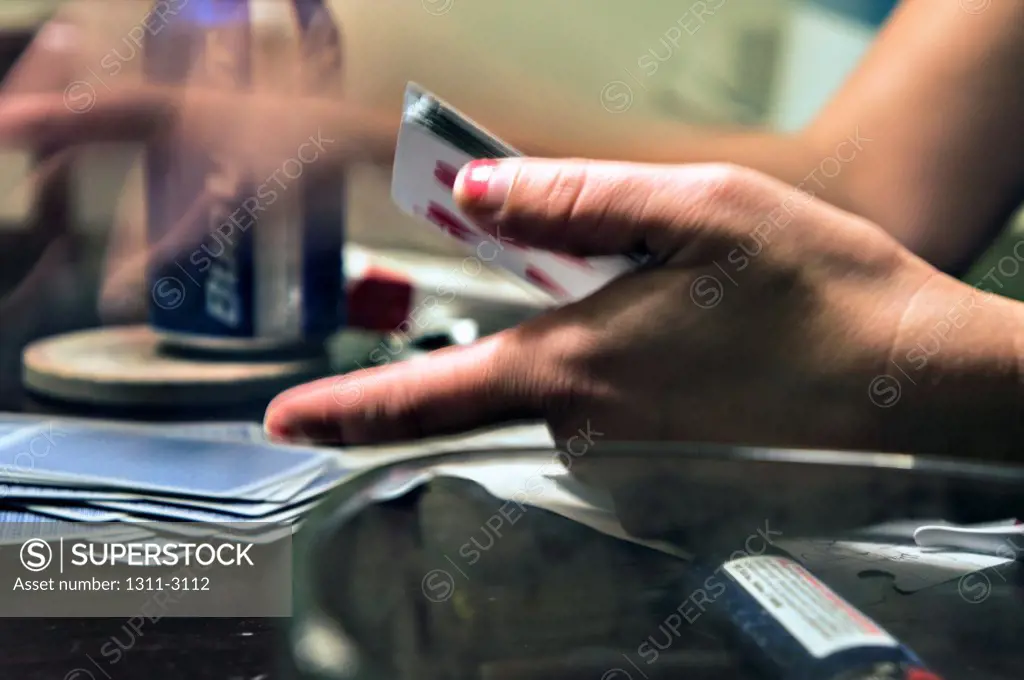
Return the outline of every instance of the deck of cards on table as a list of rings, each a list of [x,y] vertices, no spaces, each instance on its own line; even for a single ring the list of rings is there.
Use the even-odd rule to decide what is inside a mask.
[[[519,152],[489,133],[443,101],[411,82],[407,89],[392,178],[392,199],[402,211],[424,220],[462,242],[481,262],[506,270],[549,295],[558,303],[565,303],[585,297],[617,277],[645,264],[648,256],[640,254],[585,259],[533,248],[502,236],[499,228],[495,235],[488,234],[456,207],[452,195],[455,179],[461,167],[473,160],[522,156]]]
[[[129,534],[136,540],[148,539],[147,523],[160,523],[161,531],[177,526],[183,534],[195,533],[200,522],[207,529],[229,526],[232,534],[242,522],[255,532],[266,526],[297,527],[320,498],[354,472],[329,452],[310,448],[272,445],[265,440],[260,424],[240,422],[152,425],[99,421],[48,419],[40,417],[0,414],[0,545],[18,542],[26,526],[43,522],[103,522],[125,527],[118,540]]]

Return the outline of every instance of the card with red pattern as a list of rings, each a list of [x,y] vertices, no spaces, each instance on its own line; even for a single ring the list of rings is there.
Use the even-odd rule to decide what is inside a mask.
[[[643,255],[628,255],[585,259],[538,249],[517,243],[497,229],[483,229],[458,209],[452,197],[453,182],[462,166],[475,159],[519,156],[518,152],[433,95],[411,82],[406,93],[405,104],[392,175],[392,197],[397,206],[408,214],[416,216],[459,241],[484,264],[502,268],[551,296],[557,302],[564,303],[585,297],[615,278],[644,264],[646,260]]]

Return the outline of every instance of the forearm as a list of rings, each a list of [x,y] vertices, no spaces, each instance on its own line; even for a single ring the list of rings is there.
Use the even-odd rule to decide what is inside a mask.
[[[548,145],[537,144],[544,156],[587,156],[668,163],[727,162],[749,167],[811,191],[822,199],[882,226],[911,250],[945,271],[960,275],[1006,223],[1024,195],[1024,137],[1019,130],[1024,111],[1024,91],[1017,85],[1024,65],[1024,2],[990,3],[977,13],[955,0],[904,0],[854,74],[799,136],[788,137],[765,134],[713,134],[672,123],[642,123],[631,117],[608,114],[596,122],[605,131],[584,140],[569,122],[554,121],[545,129]],[[858,139],[856,147],[842,144]]]
[[[485,122],[491,130],[526,155],[551,158],[585,158],[668,164],[691,163],[727,163],[753,169],[788,183],[843,209],[855,212],[855,206],[847,199],[841,174],[835,170],[853,159],[872,141],[853,134],[836,142],[831,149],[816,149],[800,134],[786,135],[763,131],[708,131],[669,121],[649,121],[615,130],[593,127],[565,135],[563,126],[538,126],[511,117]],[[358,159],[387,166],[393,161],[400,115],[348,109],[339,114],[338,107],[324,104],[319,107],[318,122],[338,143],[331,150],[339,161]]]
[[[675,122],[648,122],[617,134],[578,141],[550,137],[546,140],[530,140],[524,136],[520,147],[532,155],[551,157],[581,157],[649,163],[681,164],[726,163],[752,169],[808,191],[829,202],[845,208],[840,175],[834,175],[830,166],[823,175],[821,166],[835,151],[818,150],[799,134],[788,135],[757,130],[711,130],[696,128]],[[856,148],[839,150],[846,159],[856,154]]]

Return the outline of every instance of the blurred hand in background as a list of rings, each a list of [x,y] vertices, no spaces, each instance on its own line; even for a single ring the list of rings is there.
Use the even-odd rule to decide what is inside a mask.
[[[167,86],[155,82],[143,72],[142,39],[151,35],[130,29],[119,41],[97,28],[95,9],[116,13],[118,6],[132,11],[112,25],[123,25],[149,3],[76,3],[44,26],[8,76],[0,93],[0,147],[32,151],[38,162],[23,185],[39,187],[64,174],[86,147],[99,144],[176,145],[183,154],[216,151],[231,158],[232,166],[253,177],[271,177],[306,142],[317,144],[316,163],[307,167],[310,175],[336,173],[345,162],[389,162],[397,127],[391,119],[341,99],[335,86],[296,91],[304,76],[297,52],[268,39],[263,60],[278,65],[266,70],[251,89],[212,87],[196,76],[181,85]],[[193,249],[205,234],[205,221],[186,218],[202,210],[207,197],[200,195],[179,224],[169,225],[159,240],[147,243],[142,161],[140,156],[125,182],[109,241],[99,297],[101,315],[109,321],[139,320],[145,312],[146,297],[144,282],[146,267]],[[36,271],[34,277],[25,277],[11,301],[32,299],[24,287],[47,275]],[[53,267],[40,260],[38,267]]]

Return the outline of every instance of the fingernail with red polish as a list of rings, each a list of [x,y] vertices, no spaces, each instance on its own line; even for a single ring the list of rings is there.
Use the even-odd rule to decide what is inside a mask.
[[[498,212],[505,203],[515,172],[514,163],[489,159],[470,162],[460,171],[455,184],[455,195],[464,208],[478,214]]]
[[[312,422],[304,421],[296,423],[286,423],[268,431],[268,436],[271,440],[306,445],[313,445],[336,444],[342,443],[343,437],[340,423],[328,422]]]
[[[275,424],[264,423],[264,433],[267,439],[273,442],[286,442],[292,439],[296,433],[294,429],[285,424],[273,423]]]

